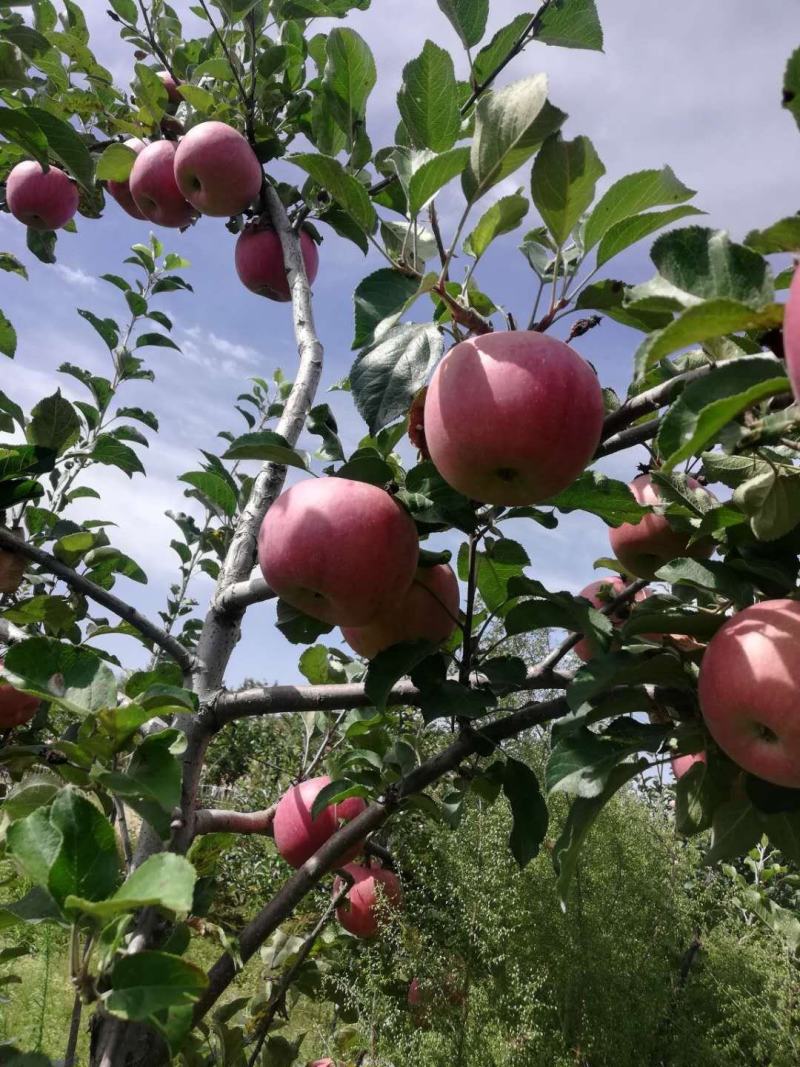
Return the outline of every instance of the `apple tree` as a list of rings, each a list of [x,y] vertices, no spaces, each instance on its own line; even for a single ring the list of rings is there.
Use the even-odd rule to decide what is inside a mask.
[[[548,0],[487,35],[490,0],[438,0],[465,51],[459,62],[431,39],[405,65],[391,144],[372,143],[366,107],[379,75],[369,46],[347,21],[370,0],[197,0],[192,38],[166,0],[108,0],[108,14],[132,50],[132,83],[119,86],[94,52],[81,6],[73,0],[0,0],[0,165],[5,209],[26,229],[29,255],[54,262],[59,228],[104,227],[119,209],[142,221],[142,239],[107,283],[119,290],[120,320],[79,310],[110,352],[107,377],[69,363],[60,368],[86,391],[74,404],[57,389],[27,412],[0,391],[0,622],[4,853],[29,887],[0,908],[4,929],[47,921],[68,930],[75,1006],[65,1057],[72,1064],[83,1017],[89,1015],[92,1065],[208,1064],[210,1042],[223,1043],[237,1064],[294,1063],[300,1050],[277,1031],[295,995],[337,996],[325,983],[325,955],[396,922],[412,924],[390,845],[396,819],[441,819],[454,827],[471,794],[511,805],[510,851],[522,867],[537,854],[548,832],[548,794],[571,797],[568,817],[553,833],[554,891],[568,908],[571,878],[590,827],[611,796],[651,769],[675,759],[677,832],[709,835],[709,863],[737,858],[765,836],[791,861],[800,863],[800,602],[800,427],[791,387],[800,388],[800,279],[783,308],[800,232],[795,216],[735,239],[692,222],[694,194],[669,167],[610,177],[589,138],[563,136],[566,117],[536,67],[539,48],[601,49],[603,36],[594,0]],[[135,478],[145,471],[138,448],[159,432],[154,413],[125,403],[126,383],[154,378],[143,350],[174,347],[169,306],[192,297],[179,233],[203,215],[215,217],[244,286],[269,300],[263,316],[292,316],[298,349],[292,375],[257,378],[241,403],[244,426],[220,434],[224,445],[183,477],[191,512],[174,514],[179,569],[158,620],[119,597],[118,579],[146,580],[140,564],[115,547],[108,517],[76,520],[74,502],[99,497],[91,482],[98,463]],[[292,755],[294,786],[261,812],[203,808],[199,800],[208,745],[236,720],[303,714],[305,740]],[[347,240],[375,261],[354,292],[356,358],[344,384],[366,426],[356,452],[346,454],[331,409],[315,395],[326,374],[310,286]],[[543,537],[574,511],[609,525],[608,575],[576,595],[545,586],[513,532],[528,524]],[[214,924],[214,872],[222,851],[243,834],[270,835],[289,866],[283,886],[236,931]],[[283,637],[297,646],[308,685],[226,686],[229,661],[253,605],[270,599]],[[621,397],[576,350],[604,316],[629,328],[631,383]],[[530,307],[506,307],[501,279],[482,269],[490,245],[519,230],[532,211],[513,267],[530,280]],[[608,274],[614,256],[662,231],[651,247],[654,277],[634,285]],[[550,754],[543,780],[505,744],[536,727],[550,731]],[[269,979],[254,997],[220,1004],[240,970],[260,951]],[[134,671],[97,642],[110,632],[143,644],[151,660]],[[538,661],[515,654],[514,638],[557,630],[567,635]],[[205,972],[192,959],[198,921],[219,940],[219,959]],[[800,52],[786,68],[783,104],[800,123]],[[602,473],[603,457],[628,454],[631,484]],[[13,307],[0,314],[0,352],[14,359]],[[216,584],[200,614],[189,590],[200,571]],[[301,906],[315,915],[299,937],[284,926]],[[436,197],[459,205],[451,226],[443,225]],[[5,252],[0,267],[26,277],[25,263]],[[297,447],[303,431],[320,439],[313,456]],[[513,175],[518,191],[497,195]]]

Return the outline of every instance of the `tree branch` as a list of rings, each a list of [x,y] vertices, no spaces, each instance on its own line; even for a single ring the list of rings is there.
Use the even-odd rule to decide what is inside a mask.
[[[195,835],[223,832],[230,832],[251,835],[273,836],[273,822],[277,804],[263,810],[252,812],[242,812],[220,809],[200,809],[195,813],[194,830]]]
[[[661,424],[661,418],[656,418],[611,435],[599,446],[593,458],[598,459],[610,454],[627,449],[655,437]]]
[[[275,598],[276,594],[271,590],[259,572],[244,581],[234,583],[221,592],[215,599],[214,606],[217,611],[223,614],[241,611],[254,604]]]
[[[49,554],[30,544],[20,541],[11,533],[0,528],[0,548],[6,551],[18,553],[40,566],[43,570],[58,577],[71,588],[106,608],[132,626],[179,664],[185,674],[190,675],[195,665],[193,657],[183,645],[141,614],[133,607],[78,573]]]
[[[249,97],[239,73],[231,51],[221,32],[214,22],[205,0],[199,0],[200,5],[213,32],[221,46],[231,68],[245,112],[245,118],[247,137],[252,146],[255,142],[253,117],[249,104]]]
[[[179,80],[172,67],[169,58],[161,47],[156,38],[154,32],[144,0],[138,0],[138,6],[144,20],[147,36],[153,50],[166,71],[178,86]]]
[[[631,424],[641,417],[652,412],[669,403],[683,387],[708,375],[717,368],[711,364],[678,375],[661,384],[625,400],[617,410],[609,414],[604,421],[603,440],[605,440],[617,431]]]

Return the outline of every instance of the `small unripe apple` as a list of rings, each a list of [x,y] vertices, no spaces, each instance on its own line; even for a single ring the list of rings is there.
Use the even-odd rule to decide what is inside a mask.
[[[132,169],[129,180],[130,191],[136,206],[147,219],[155,224],[171,228],[181,228],[187,226],[195,217],[194,208],[185,200],[176,183],[174,173],[175,143],[170,141],[160,140],[147,145],[139,154]]]
[[[704,538],[690,545],[691,533],[674,529],[664,515],[653,512],[645,515],[638,524],[626,523],[609,531],[611,547],[617,559],[632,574],[641,578],[652,579],[659,568],[677,558],[686,556],[698,560],[710,557],[714,549],[713,539]],[[630,485],[631,492],[639,504],[649,506],[663,505],[664,501],[658,488],[649,474],[641,474]],[[713,494],[706,490],[694,478],[687,478],[689,488],[702,491],[713,500]]]
[[[107,191],[112,198],[132,217],[139,220],[144,220],[145,216],[136,205],[130,190],[130,180],[120,181],[109,180],[106,184]],[[137,156],[143,151],[147,143],[138,138],[131,138],[124,142],[125,146],[133,150]]]
[[[401,601],[412,583],[417,566],[419,550],[416,528],[410,516],[387,492],[371,484],[331,477],[303,480],[279,496],[266,515],[259,532],[258,561],[267,584],[282,599],[299,610],[322,621],[341,626],[363,626]]]
[[[274,229],[261,223],[255,223],[246,227],[238,237],[235,249],[235,266],[240,281],[252,292],[278,302],[289,302],[291,294],[279,236]],[[309,284],[313,284],[318,272],[319,255],[316,243],[307,231],[301,230],[299,238],[302,258]]]
[[[372,938],[378,933],[383,916],[382,911],[388,906],[397,911],[402,907],[402,892],[399,879],[392,871],[377,867],[367,867],[356,864],[350,864],[342,868],[353,878],[354,883],[344,899],[336,908],[337,919],[348,932],[359,938]],[[341,889],[342,881],[337,877],[334,883],[334,896]]]
[[[757,603],[733,615],[710,641],[701,662],[698,693],[702,714],[710,733],[721,749],[741,768],[762,779],[787,788],[800,789],[800,602],[783,599]]]
[[[786,366],[796,403],[800,403],[800,268],[796,268],[786,304],[783,328],[783,342]]]
[[[35,716],[40,704],[38,697],[19,691],[8,683],[0,679],[0,730],[5,730],[28,723]],[[0,660],[0,668],[2,668],[4,660]]]
[[[420,567],[409,589],[398,603],[363,627],[342,627],[342,633],[345,640],[358,655],[371,659],[388,647],[405,641],[426,640],[439,645],[451,636],[458,623],[460,593],[457,579],[451,567],[443,563],[431,567]]]
[[[239,214],[255,200],[261,188],[263,175],[261,166],[246,138],[233,127],[219,121],[206,121],[192,128],[180,142],[174,159],[175,179],[182,194],[201,214],[218,217],[225,217]]]
[[[8,175],[6,187],[6,200],[10,213],[20,222],[34,230],[54,230],[65,226],[74,216],[78,208],[79,194],[77,187],[64,171],[52,166],[45,173],[37,161],[25,161],[16,165]]]
[[[0,549],[0,594],[13,594],[18,590],[22,582],[27,562],[26,558],[18,553]],[[5,533],[11,533],[21,541],[23,535],[18,531],[11,531],[4,527],[0,527]]]
[[[446,482],[470,499],[496,505],[527,505],[539,503],[567,488],[583,472],[599,444],[604,414],[602,390],[593,369],[571,348],[559,340],[534,331],[509,331],[478,336],[457,344],[437,367],[427,392],[424,414],[425,436],[431,459]]]
[[[582,590],[578,595],[588,600],[596,609],[601,610],[620,595],[626,588],[628,584],[624,579],[617,576],[596,581],[591,583]],[[575,654],[585,662],[592,658],[594,654],[590,643],[586,638],[582,638],[574,647]],[[621,625],[625,620],[627,612],[625,606],[610,615],[611,622],[616,626]],[[632,599],[636,602],[640,602],[647,598],[649,594],[648,590],[643,589],[636,593]]]
[[[698,763],[707,764],[707,756],[705,750],[697,753],[674,757],[671,762],[672,770],[675,777],[678,780],[688,773],[692,766]]]
[[[161,71],[156,74],[167,91],[168,100],[172,104],[181,104],[183,97],[179,91],[178,84],[170,73],[166,71]]]
[[[327,806],[316,818],[312,819],[312,807],[317,796],[332,780],[327,776],[320,776],[300,783],[289,789],[281,798],[276,807],[273,823],[274,838],[278,852],[294,868],[302,866],[338,829],[341,824],[352,820],[366,808],[363,798],[354,797],[348,798],[337,804]],[[340,865],[354,859],[363,849],[363,842],[356,845],[339,861]]]
[[[408,436],[411,442],[418,450],[423,459],[428,460],[430,456],[425,436],[424,415],[425,403],[427,392],[427,386],[418,391],[412,402],[408,418]]]

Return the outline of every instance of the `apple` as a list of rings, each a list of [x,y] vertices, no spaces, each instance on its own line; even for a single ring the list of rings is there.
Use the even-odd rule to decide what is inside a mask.
[[[345,640],[358,655],[370,660],[386,648],[404,641],[426,640],[439,645],[450,637],[457,626],[460,594],[457,578],[451,567],[443,563],[431,567],[419,567],[410,587],[400,601],[362,627],[343,627],[342,632]]]
[[[638,524],[625,523],[618,527],[610,529],[610,543],[615,556],[628,572],[640,578],[652,579],[659,568],[677,558],[687,556],[694,559],[705,559],[711,556],[714,548],[713,539],[704,538],[690,545],[691,533],[674,529],[664,515],[654,512],[646,515]],[[649,474],[641,474],[629,484],[635,500],[641,505],[658,506],[664,503],[658,487]],[[692,478],[687,478],[687,485],[694,490],[701,490],[714,500],[713,495]]]
[[[218,121],[206,121],[192,128],[179,143],[174,162],[175,179],[182,194],[188,202],[202,214],[217,217],[227,217],[241,213],[256,199],[261,188],[263,175],[261,166],[246,138],[233,127]]]
[[[789,788],[800,788],[800,609],[800,603],[786,599],[757,603],[733,615],[712,638],[701,661],[698,692],[700,707],[709,732],[722,750],[741,768],[766,781]]]
[[[697,763],[707,764],[707,756],[704,750],[697,753],[679,756],[674,757],[671,762],[672,770],[676,779],[680,779]]]
[[[351,863],[342,868],[355,881],[345,898],[336,908],[337,919],[344,928],[356,937],[371,938],[378,933],[384,910],[387,904],[394,909],[402,908],[402,893],[399,879],[393,872],[379,867],[368,867]],[[333,895],[337,894],[343,883],[338,876],[334,881]],[[384,898],[385,903],[379,903],[380,896]]]
[[[425,436],[424,415],[425,402],[427,393],[427,386],[418,391],[413,400],[408,414],[408,436],[411,442],[417,449],[424,460],[431,459]]]
[[[183,98],[179,90],[178,84],[170,73],[166,71],[161,71],[156,74],[167,91],[168,100],[172,104],[180,104]]]
[[[321,1060],[311,1061],[307,1067],[336,1067],[335,1061],[330,1058],[320,1059]]]
[[[800,404],[800,268],[796,268],[786,304],[783,328],[783,339],[785,359],[788,375],[790,379],[794,396],[796,402]]]
[[[300,783],[289,789],[281,798],[276,807],[273,823],[274,838],[278,852],[292,867],[299,868],[337,831],[341,823],[349,822],[367,808],[364,799],[356,797],[348,798],[338,804],[328,806],[313,820],[311,814],[314,801],[318,795],[332,780],[327,776],[320,776]],[[362,850],[363,843],[355,845],[339,862],[344,864],[355,858]]]
[[[176,183],[174,174],[175,142],[160,139],[148,145],[136,157],[129,179],[129,188],[136,206],[146,219],[158,225],[173,228],[186,227],[195,217],[195,211],[182,195]]]
[[[424,414],[425,436],[431,459],[446,482],[470,499],[497,505],[529,505],[543,501],[567,488],[587,466],[599,443],[604,413],[602,390],[593,369],[571,348],[559,340],[534,331],[495,332],[460,342],[445,357],[435,371],[426,396]]]
[[[0,680],[0,730],[7,730],[28,722],[35,716],[40,704],[39,698],[18,690],[6,682]],[[4,660],[0,660],[0,668],[2,668]]]
[[[64,171],[52,166],[45,172],[37,161],[25,161],[15,165],[8,176],[6,186],[6,200],[9,211],[17,220],[34,230],[54,230],[65,226],[74,216],[78,208],[79,194],[77,187]]]
[[[240,281],[252,292],[278,302],[289,302],[291,294],[279,236],[274,229],[263,223],[257,222],[247,226],[237,240],[235,251],[235,266]],[[301,229],[300,236],[301,254],[309,284],[313,284],[317,276],[319,264],[319,255],[316,243],[307,231]]]
[[[622,593],[626,588],[628,584],[622,577],[616,576],[595,581],[586,586],[578,595],[588,600],[596,609],[602,609]],[[575,654],[585,662],[592,658],[594,654],[590,643],[586,638],[582,638],[574,647]],[[617,626],[621,625],[625,620],[628,611],[623,607],[611,614],[610,618],[613,624]],[[642,589],[633,596],[633,602],[641,602],[649,596],[649,591]]]
[[[384,490],[371,484],[334,477],[303,480],[280,495],[265,516],[258,537],[258,559],[265,581],[280,598],[304,613],[325,622],[341,626],[364,626],[399,603],[411,586],[417,568],[419,549],[416,527],[409,514]]]
[[[123,181],[116,181],[110,180],[106,182],[106,189],[110,196],[132,217],[139,220],[144,220],[145,216],[136,205],[130,190],[130,183],[127,179]],[[137,156],[143,151],[147,143],[138,138],[130,138],[123,143],[135,152]]]
[[[416,1024],[421,1027],[429,1025],[431,1021],[431,1007],[436,1014],[441,1008],[441,995],[445,996],[447,1004],[456,1007],[463,1006],[465,999],[465,993],[462,983],[456,975],[451,973],[445,976],[442,988],[434,991],[430,982],[423,984],[416,976],[409,984],[407,995],[407,1002]]]
[[[18,590],[22,582],[27,562],[26,558],[18,553],[0,549],[0,594],[13,594]],[[2,525],[0,527],[6,533],[11,533],[21,540],[21,534],[17,531],[12,531]]]

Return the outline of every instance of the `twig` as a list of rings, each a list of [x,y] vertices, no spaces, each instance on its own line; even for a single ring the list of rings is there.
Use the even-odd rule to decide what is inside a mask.
[[[231,51],[221,32],[214,21],[209,10],[205,0],[198,1],[211,27],[221,46],[231,68],[245,111],[245,118],[247,137],[251,145],[255,144],[254,126],[250,110],[248,93],[240,76]]]
[[[147,9],[143,0],[138,0],[138,6],[142,14],[146,29],[148,39],[153,49],[164,68],[172,78],[176,85],[180,82],[172,67],[170,61],[166,54],[157,41]]]
[[[63,1063],[63,1067],[75,1067],[77,1047],[80,1031],[80,1027],[83,1005],[83,1001],[80,992],[76,992],[74,998],[70,1021],[67,1044]]]
[[[123,802],[116,796],[114,798],[114,805],[119,826],[126,866],[127,873],[130,874],[133,868],[133,852],[127,822],[124,806]]]
[[[478,538],[476,534],[472,533],[469,539],[467,594],[463,632],[463,644],[461,662],[459,672],[459,680],[462,685],[467,685],[469,681],[473,646],[472,627],[476,590],[477,552]]]
[[[0,528],[0,548],[12,552],[17,552],[38,565],[45,571],[58,577],[74,590],[103,606],[132,626],[177,662],[186,675],[191,674],[195,664],[193,657],[183,645],[141,614],[133,607],[78,573],[41,549],[20,540],[10,533]]]
[[[439,257],[443,270],[446,266],[447,255],[442,236],[435,204],[435,201],[431,201],[428,211],[429,219],[436,244]],[[445,275],[445,281],[447,280]]]
[[[464,306],[447,291],[445,283],[441,281],[434,287],[434,291],[438,295],[449,309],[454,320],[468,329],[471,333],[482,335],[493,332],[493,325],[475,310]],[[449,261],[443,267],[442,273],[445,277]]]
[[[655,437],[659,429],[661,422],[660,417],[639,425],[631,427],[607,438],[598,448],[593,458],[596,459],[643,443]]]
[[[657,410],[671,401],[677,392],[687,385],[708,375],[717,368],[713,365],[708,365],[678,375],[661,384],[625,400],[617,410],[609,414],[604,423],[603,440],[618,430],[632,423],[642,416]]]

